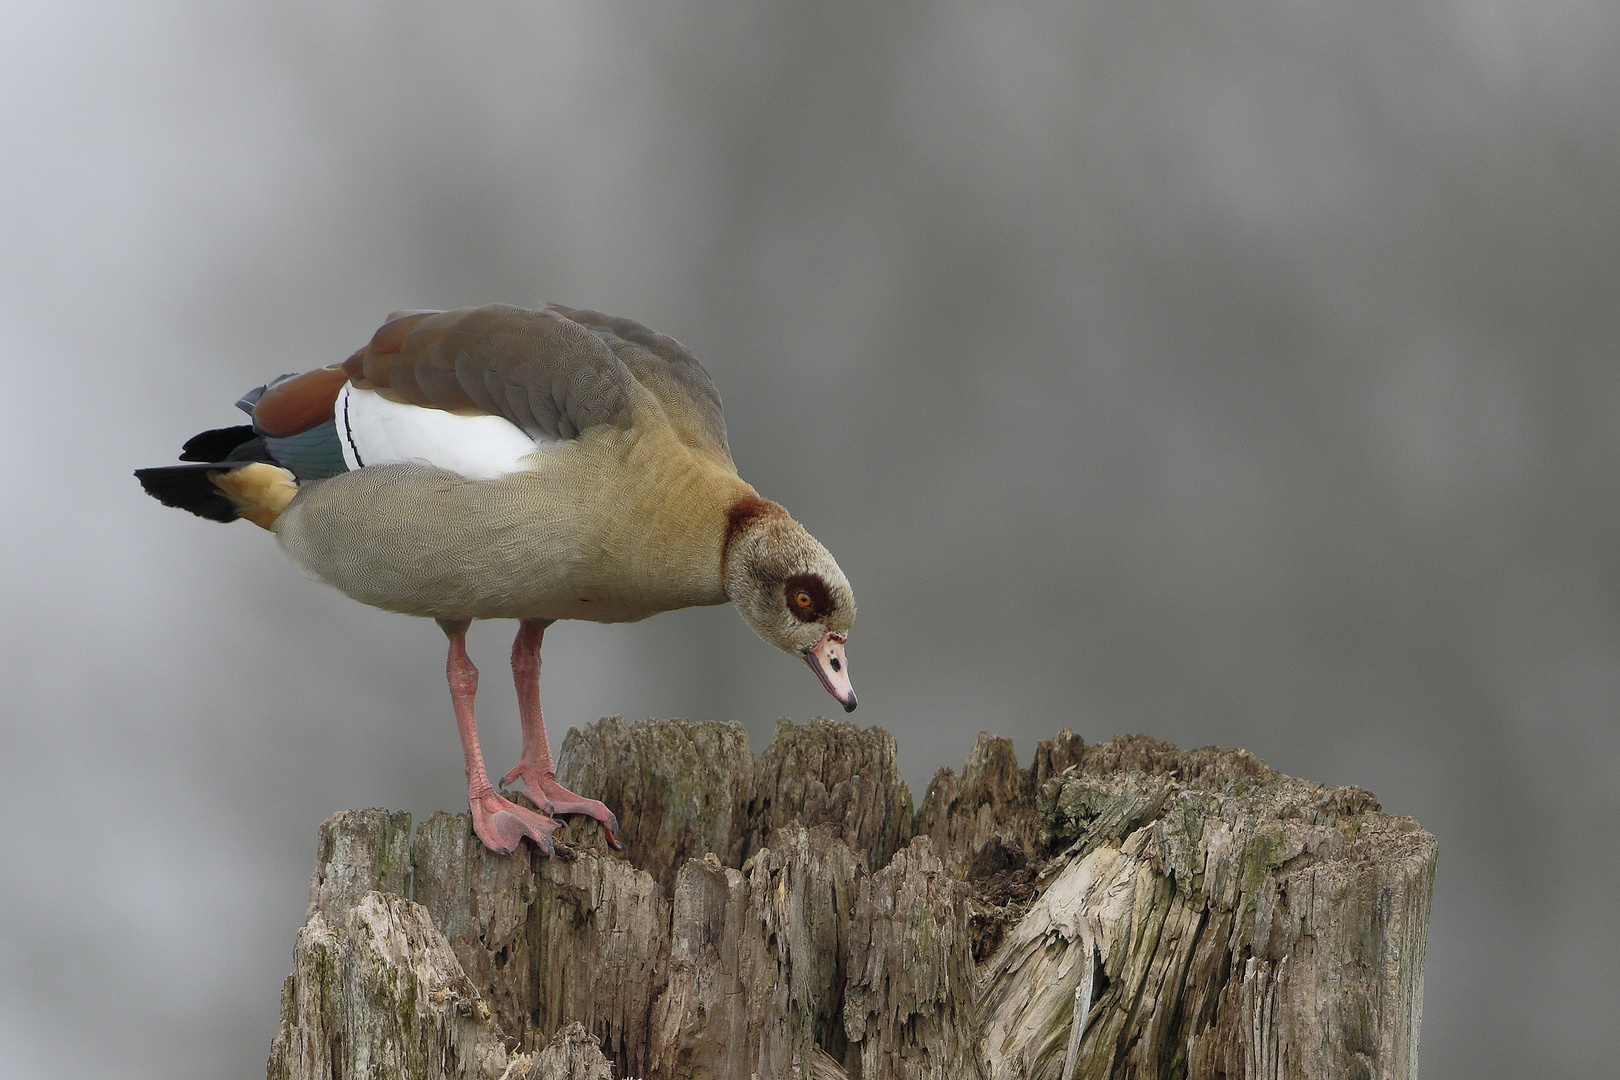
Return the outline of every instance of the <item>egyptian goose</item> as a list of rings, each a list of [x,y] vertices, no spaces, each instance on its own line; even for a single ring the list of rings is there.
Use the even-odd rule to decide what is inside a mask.
[[[308,573],[368,605],[436,620],[449,639],[447,675],[463,750],[474,832],[486,846],[505,855],[527,837],[549,854],[559,815],[581,814],[599,821],[610,843],[621,848],[614,812],[563,787],[556,779],[539,701],[540,649],[545,628],[558,619],[630,622],[667,610],[731,601],[763,640],[803,659],[847,712],[857,707],[843,648],[856,611],[851,586],[828,551],[782,509],[739,478],[729,452],[719,396],[699,362],[679,343],[630,320],[550,304],[535,310],[494,305],[456,310],[397,312],[343,364],[278,379],[238,401],[253,423],[201,433],[185,444],[181,465],[137,470],[144,489],[162,502],[223,523],[242,517],[273,532],[288,555]],[[523,781],[537,814],[498,795],[485,772],[473,715],[478,674],[465,649],[465,633],[472,619],[519,619],[511,660],[521,714],[523,757],[501,782]]]

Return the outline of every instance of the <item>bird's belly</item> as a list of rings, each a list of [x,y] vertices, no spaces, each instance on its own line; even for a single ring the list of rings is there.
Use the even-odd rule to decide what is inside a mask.
[[[500,618],[575,619],[603,622],[635,621],[672,608],[725,601],[715,588],[677,576],[606,571],[587,519],[588,494],[539,474],[518,474],[493,481],[474,481],[416,462],[365,468],[304,486],[276,524],[281,546],[306,572],[368,605],[407,614],[451,620]]]
[[[403,463],[364,468],[303,487],[276,525],[282,546],[306,572],[367,604],[402,613],[445,619],[496,618],[547,618],[576,600],[572,570],[578,558],[578,519],[563,494],[504,482],[472,481],[423,464]]]

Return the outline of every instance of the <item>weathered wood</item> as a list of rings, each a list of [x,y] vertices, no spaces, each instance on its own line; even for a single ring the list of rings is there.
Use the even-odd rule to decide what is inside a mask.
[[[745,856],[755,790],[755,760],[742,725],[675,720],[630,725],[618,717],[567,732],[559,759],[559,779],[573,790],[590,792],[618,812],[623,833],[636,864],[654,877],[667,896],[673,890],[676,873],[688,860],[713,852],[727,865],[740,866]],[[605,851],[594,837],[580,837],[574,840]]]
[[[885,731],[817,718],[799,727],[784,719],[778,722],[772,743],[759,758],[744,857],[762,849],[774,831],[796,821],[809,826],[824,826],[862,857],[869,870],[879,870],[913,835],[912,795],[900,773],[894,739]]]
[[[654,1039],[653,1075],[678,1077],[807,1075],[818,1050],[841,1057],[845,950],[843,937],[863,862],[828,830],[791,825],[773,835],[774,848],[762,848],[740,871],[721,866],[717,860],[687,863],[678,880],[675,901],[676,926],[668,992],[661,1003]]]
[[[1048,847],[1065,851],[1047,867],[1050,882],[984,971],[979,1007],[980,1072],[988,1078],[1053,1075],[1073,1022],[1074,993],[1084,979],[1099,988],[1074,1075],[1088,1077],[1152,1075],[1321,1077],[1414,1076],[1421,1003],[1421,966],[1435,861],[1435,841],[1410,819],[1383,816],[1373,795],[1355,788],[1325,788],[1278,774],[1242,751],[1181,750],[1140,737],[1091,748],[1040,793]],[[1099,957],[1095,970],[1082,961],[1088,945]]]
[[[969,886],[946,872],[927,836],[920,836],[875,874],[862,880],[851,926],[843,1020],[852,1075],[907,1080],[944,1080],[971,1075],[974,964],[971,947]]]
[[[617,810],[635,864],[650,872],[669,893],[682,864],[713,852],[724,865],[737,867],[765,846],[774,830],[792,823],[826,827],[867,861],[869,870],[879,868],[913,835],[912,795],[899,771],[894,740],[886,731],[817,719],[800,726],[780,720],[773,741],[756,763],[741,725],[674,720],[627,724],[620,718],[610,718],[567,734],[558,763],[560,780],[574,790],[590,791]],[[594,837],[581,835],[575,842],[605,851]]]
[[[411,818],[408,813],[371,810],[362,812],[342,811],[319,826],[317,849],[317,869],[311,880],[309,905],[306,916],[319,912],[331,923],[341,925],[349,910],[369,891],[375,890],[408,896],[412,878]]]
[[[556,1035],[548,1046],[537,1054],[525,1067],[520,1054],[508,1068],[507,1080],[613,1080],[613,1066],[602,1056],[596,1041],[580,1023],[574,1021]]]
[[[430,1076],[470,1080],[502,1075],[508,1063],[506,1049],[480,998],[422,908],[401,897],[376,891],[363,895],[340,923],[329,923],[321,912],[312,913],[296,939],[294,969],[283,990],[283,1025],[272,1048],[269,1077],[370,1077],[393,1080]]]
[[[604,1052],[622,1075],[713,1080],[786,1077],[849,1078],[1390,1077],[1415,1077],[1423,950],[1435,861],[1435,841],[1411,820],[1383,815],[1371,794],[1292,780],[1241,751],[1185,750],[1137,736],[1090,747],[1067,731],[1038,746],[1030,769],[1019,768],[1010,741],[981,734],[960,777],[942,770],[915,815],[887,734],[826,721],[783,726],[757,762],[736,725],[606,721],[569,735],[560,764],[566,782],[614,804],[634,844],[628,859],[607,853],[589,829],[552,857],[494,857],[472,839],[465,815],[436,814],[410,837],[408,816],[380,811],[339,814],[322,827],[308,921],[298,936],[270,1076],[601,1077]]]
[[[512,857],[494,856],[472,836],[466,815],[435,814],[419,828],[414,849],[414,895],[446,936],[462,967],[484,995],[501,1030],[525,1047],[540,1045],[568,1021],[582,1022],[621,1066],[640,1072],[645,1059],[653,999],[664,984],[670,922],[669,903],[651,876],[623,861],[565,847],[557,858],[545,858],[526,846]]]

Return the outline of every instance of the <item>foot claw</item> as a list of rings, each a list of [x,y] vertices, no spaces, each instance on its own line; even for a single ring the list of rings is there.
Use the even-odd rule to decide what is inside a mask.
[[[554,855],[555,848],[552,836],[561,825],[549,817],[523,808],[495,794],[469,799],[475,833],[483,844],[498,854],[506,855],[516,851],[525,835],[547,856]]]
[[[618,851],[627,851],[627,846],[621,839],[621,832],[617,816],[610,811],[608,820],[602,823],[603,837],[612,849]]]

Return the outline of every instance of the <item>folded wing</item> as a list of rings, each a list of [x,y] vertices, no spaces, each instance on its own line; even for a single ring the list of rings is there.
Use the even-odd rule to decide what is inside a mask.
[[[339,445],[347,469],[410,459],[428,461],[470,477],[485,478],[520,469],[536,447],[569,439],[598,424],[628,428],[634,421],[630,404],[636,388],[644,388],[657,402],[666,421],[684,444],[724,462],[733,472],[719,396],[701,363],[675,340],[628,319],[553,304],[530,310],[504,304],[452,310],[398,312],[343,364],[278,381],[249,402],[257,430],[275,440],[327,438],[317,427],[336,420],[329,437]]]

